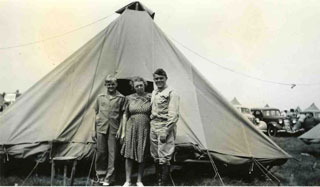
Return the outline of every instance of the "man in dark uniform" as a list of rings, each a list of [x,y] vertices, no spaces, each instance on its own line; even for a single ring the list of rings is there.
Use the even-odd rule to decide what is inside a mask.
[[[117,142],[116,138],[116,134],[119,128],[120,120],[124,110],[125,101],[125,97],[116,90],[117,84],[117,80],[113,75],[108,75],[105,81],[105,85],[108,92],[100,94],[97,98],[95,106],[96,116],[95,128],[96,134],[97,146],[97,150],[95,164],[96,173],[98,178],[98,181],[104,185],[110,185],[114,180],[115,161],[118,150]]]

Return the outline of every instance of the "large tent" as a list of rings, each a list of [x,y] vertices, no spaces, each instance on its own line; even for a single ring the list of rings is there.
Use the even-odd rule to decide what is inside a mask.
[[[119,87],[124,86],[121,82],[125,83],[127,79],[139,75],[152,82],[152,72],[158,68],[164,68],[168,74],[168,85],[175,89],[180,96],[180,118],[178,124],[177,145],[188,144],[196,146],[201,150],[209,151],[214,158],[230,164],[241,164],[251,162],[255,159],[259,161],[284,161],[291,157],[266,136],[255,128],[249,120],[245,118],[223,97],[215,89],[198,71],[173,44],[153,21],[154,13],[139,3],[137,7],[132,3],[118,11],[121,15],[93,38],[23,94],[0,118],[0,145],[4,145],[8,154],[19,159],[41,154],[51,149],[53,144],[57,144],[52,151],[54,155],[63,156],[74,156],[80,159],[86,158],[92,155],[94,142],[92,138],[94,130],[95,115],[93,105],[99,93],[104,91],[104,80],[107,74],[115,74],[120,80]]]

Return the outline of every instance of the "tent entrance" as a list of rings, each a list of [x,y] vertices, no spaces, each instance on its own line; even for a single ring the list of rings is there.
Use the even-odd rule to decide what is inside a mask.
[[[125,96],[135,93],[134,90],[130,84],[130,79],[118,79],[117,81],[118,85],[117,89],[119,92]],[[152,92],[154,88],[153,83],[152,81],[147,81],[147,87],[145,88],[145,92],[149,93],[153,93]]]

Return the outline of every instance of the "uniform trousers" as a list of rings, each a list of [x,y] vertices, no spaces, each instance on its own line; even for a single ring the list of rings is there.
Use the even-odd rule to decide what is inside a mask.
[[[175,149],[176,129],[176,125],[168,132],[167,133],[165,142],[161,142],[159,137],[163,135],[163,131],[160,124],[158,122],[157,124],[153,123],[155,121],[151,121],[150,138],[150,151],[151,155],[153,158],[155,163],[159,163],[161,165],[165,164],[170,166],[170,162]]]
[[[105,180],[110,182],[114,182],[114,174],[116,158],[119,149],[115,135],[116,135],[116,133],[112,133],[109,129],[106,134],[101,133],[97,133],[97,149],[95,163],[95,168],[98,178],[104,177],[105,175]]]

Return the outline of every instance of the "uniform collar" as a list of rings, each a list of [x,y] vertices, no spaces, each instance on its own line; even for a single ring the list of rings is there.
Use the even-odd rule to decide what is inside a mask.
[[[159,93],[165,94],[168,94],[173,90],[168,86],[166,84],[166,86],[161,92],[158,88],[155,90],[157,95]]]
[[[106,95],[109,99],[113,99],[119,97],[124,97],[121,93],[116,90],[116,93],[114,95],[110,95],[107,91],[106,94]]]

